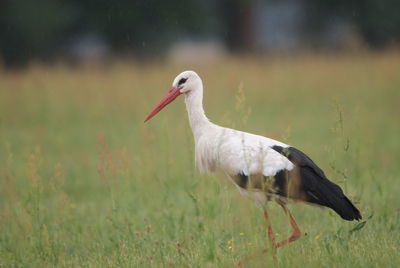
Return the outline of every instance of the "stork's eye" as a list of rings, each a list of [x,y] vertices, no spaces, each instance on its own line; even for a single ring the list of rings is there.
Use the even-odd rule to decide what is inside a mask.
[[[178,86],[181,85],[187,81],[187,78],[181,78],[178,83]]]

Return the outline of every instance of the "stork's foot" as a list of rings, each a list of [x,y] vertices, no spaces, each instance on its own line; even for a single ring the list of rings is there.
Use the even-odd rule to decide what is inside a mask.
[[[268,253],[268,249],[266,249],[262,250],[259,254],[255,254],[247,256],[241,259],[237,262],[237,266],[239,267],[243,267],[243,263],[259,255],[260,254],[264,254]]]
[[[284,210],[287,215],[289,216],[290,220],[290,224],[293,230],[293,233],[288,238],[281,241],[277,243],[274,242],[274,247],[277,248],[282,246],[286,244],[297,240],[301,235],[301,231],[296,222],[294,218],[291,214],[289,210],[287,209],[285,205],[281,204],[280,204]]]
[[[280,242],[274,244],[274,248],[277,248],[282,246],[288,243],[296,241],[301,235],[300,230],[294,230],[294,231],[290,237],[281,241],[278,241]]]
[[[284,204],[280,204],[290,219],[290,224],[293,230],[292,234],[286,239],[284,239],[278,242],[275,241],[275,236],[273,232],[272,226],[269,219],[268,213],[266,209],[264,209],[264,217],[266,224],[266,225],[268,232],[268,239],[271,244],[272,250],[272,256],[275,263],[276,261],[276,250],[280,247],[291,242],[295,241],[301,236],[301,232],[294,218]],[[260,254],[255,254],[244,257],[240,260],[237,264],[238,267],[242,267],[243,263],[255,257]],[[268,249],[264,249],[261,253],[262,254],[268,253]]]

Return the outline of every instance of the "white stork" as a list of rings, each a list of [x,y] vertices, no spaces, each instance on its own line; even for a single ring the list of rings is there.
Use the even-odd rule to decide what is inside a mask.
[[[186,107],[195,142],[195,157],[197,167],[203,172],[211,172],[219,168],[230,177],[241,193],[250,194],[261,204],[264,210],[264,216],[268,230],[268,238],[274,249],[299,238],[301,234],[300,230],[293,217],[285,205],[289,199],[314,204],[331,208],[345,220],[360,220],[362,217],[359,211],[344,194],[339,186],[327,179],[324,173],[309,157],[299,150],[286,144],[272,139],[219,126],[209,121],[203,110],[203,86],[201,78],[193,71],[184,71],[174,79],[172,87],[153,109],[145,119],[145,123],[167,105],[180,95],[184,94]],[[289,217],[293,232],[287,239],[276,243],[266,208],[266,202],[272,199],[276,200]]]

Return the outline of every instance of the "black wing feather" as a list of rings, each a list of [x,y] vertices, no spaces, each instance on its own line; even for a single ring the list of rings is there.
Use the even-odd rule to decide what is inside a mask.
[[[332,209],[340,215],[344,220],[360,220],[362,217],[359,211],[344,194],[342,190],[339,186],[327,179],[323,171],[305,154],[296,148],[290,147],[285,148],[280,146],[273,146],[272,149],[273,149],[286,157],[296,166],[292,171],[282,170],[275,175],[275,185],[277,189],[277,194],[294,199],[300,200],[328,207]]]

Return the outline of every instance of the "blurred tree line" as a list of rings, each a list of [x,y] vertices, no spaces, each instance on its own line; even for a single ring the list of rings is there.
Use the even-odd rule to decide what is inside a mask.
[[[254,37],[252,31],[252,19],[255,0],[221,0],[217,1],[207,0],[102,0],[2,0],[0,4],[0,56],[3,62],[9,66],[22,64],[33,58],[50,59],[60,56],[73,40],[84,34],[93,33],[103,38],[112,51],[132,54],[138,57],[157,54],[165,49],[170,42],[179,40],[180,36],[202,36],[213,35],[218,36],[232,52],[248,51],[253,48]],[[305,35],[317,36],[323,25],[333,17],[342,17],[354,25],[366,43],[375,48],[380,48],[400,40],[400,0],[301,0],[304,5],[305,23]]]
[[[328,20],[338,16],[344,18],[356,27],[366,43],[375,48],[381,48],[399,41],[400,39],[400,1],[396,0],[310,0],[306,0],[308,30],[311,32],[318,32],[320,28]]]

